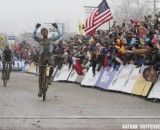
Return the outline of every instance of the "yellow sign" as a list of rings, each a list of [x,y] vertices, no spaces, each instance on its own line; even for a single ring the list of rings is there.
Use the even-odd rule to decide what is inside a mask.
[[[0,46],[2,46],[5,39],[3,35],[0,35]]]
[[[151,82],[147,82],[145,87],[142,93],[142,96],[147,96],[150,89],[152,85],[152,83]]]
[[[78,25],[79,23],[78,27],[79,25],[79,34],[82,35],[83,35],[83,29],[82,31],[83,25],[78,19]]]
[[[133,88],[131,93],[137,95],[142,95],[142,94],[147,82],[145,80],[141,74],[139,74],[137,78],[136,82]]]
[[[28,70],[28,73],[35,73],[36,69],[36,65],[32,62]]]

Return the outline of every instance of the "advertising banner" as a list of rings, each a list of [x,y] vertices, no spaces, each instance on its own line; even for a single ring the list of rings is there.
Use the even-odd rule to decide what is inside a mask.
[[[30,67],[30,64],[24,64],[24,68],[23,66],[22,71],[23,72],[27,73]]]
[[[101,75],[99,79],[99,82],[97,86],[104,89],[108,89],[108,87],[109,87],[111,83],[114,78],[114,77],[116,74],[117,72],[118,74],[118,70],[113,70],[113,67],[109,68],[110,69],[105,68],[103,69],[100,75]]]
[[[24,66],[25,61],[23,60],[15,60],[15,64],[12,69],[14,71],[21,71]],[[0,60],[0,70],[2,70],[2,62]]]
[[[61,69],[62,70],[58,70],[54,78],[54,81],[67,81],[72,69],[72,66],[69,70],[69,66],[67,65],[63,65]]]
[[[81,84],[81,83],[85,76],[83,75],[79,75],[76,80],[76,82]]]
[[[135,66],[131,74],[128,78],[124,86],[123,86],[121,91],[123,92],[130,93],[131,93],[132,89],[133,89],[134,85],[136,82],[138,74],[139,74],[140,68],[135,68]]]
[[[123,85],[124,87],[126,83],[129,76],[130,76],[134,66],[132,65],[127,65],[123,66],[123,67],[121,71],[119,71],[119,73],[116,77],[116,78],[109,87],[109,90],[121,91],[123,87]]]
[[[31,73],[35,74],[36,72],[36,65],[33,63],[32,62],[28,70],[28,73]]]
[[[157,82],[156,82],[148,96],[148,98],[153,98],[160,99],[160,77]]]
[[[142,95],[142,94],[147,82],[143,77],[142,74],[139,73],[137,77],[136,83],[135,83],[131,93],[137,95]]]
[[[78,75],[74,69],[73,69],[70,74],[69,79],[68,77],[68,81],[75,82],[78,77]]]
[[[8,36],[8,40],[7,38],[8,42],[8,43],[10,47],[14,45],[15,43],[16,37],[14,36]]]
[[[95,76],[93,76],[92,67],[90,67],[83,80],[82,81],[81,85],[88,86],[95,86],[101,72],[102,71],[97,72],[97,70]]]
[[[142,93],[142,96],[147,96],[149,92],[152,85],[152,82],[147,82],[144,89]]]

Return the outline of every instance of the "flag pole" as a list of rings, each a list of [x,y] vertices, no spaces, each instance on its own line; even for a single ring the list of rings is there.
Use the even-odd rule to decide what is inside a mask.
[[[109,33],[110,31],[110,19],[109,21]]]

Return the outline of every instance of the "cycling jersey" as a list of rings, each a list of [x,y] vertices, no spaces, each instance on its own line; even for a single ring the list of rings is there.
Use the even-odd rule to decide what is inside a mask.
[[[60,30],[59,29],[58,27],[56,30],[58,34],[59,35],[54,36],[50,38],[41,38],[37,36],[36,37],[37,32],[37,28],[36,27],[32,35],[32,37],[39,43],[40,47],[40,54],[41,54],[46,50],[48,50],[51,54],[53,50],[53,42],[57,40],[62,37],[62,34]]]

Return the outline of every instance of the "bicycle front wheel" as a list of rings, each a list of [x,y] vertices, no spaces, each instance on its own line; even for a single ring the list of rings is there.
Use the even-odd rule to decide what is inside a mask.
[[[43,94],[43,101],[45,101],[46,97],[46,91],[44,89]]]
[[[3,80],[3,85],[6,86],[7,85],[8,75],[8,67],[9,69],[8,65],[8,63],[5,67],[4,75]]]
[[[3,80],[3,84],[6,88],[7,83],[7,79],[4,78]]]
[[[47,85],[47,79],[46,74],[43,79],[43,89],[42,87],[43,91],[43,94],[42,92],[43,97],[43,101],[45,101],[46,97]]]

